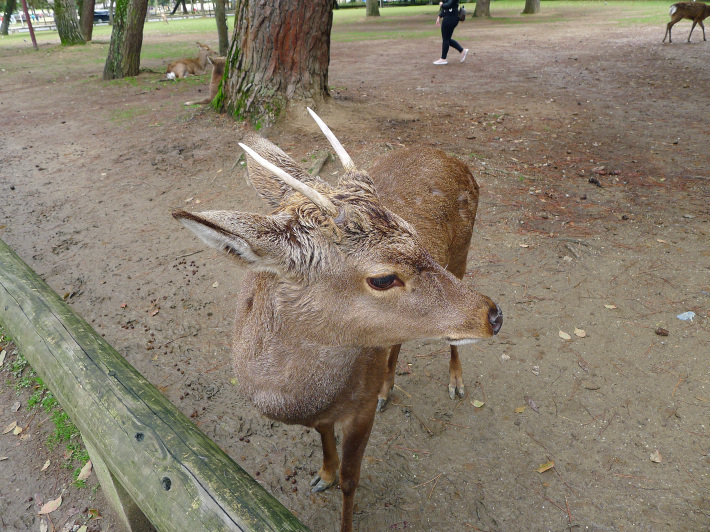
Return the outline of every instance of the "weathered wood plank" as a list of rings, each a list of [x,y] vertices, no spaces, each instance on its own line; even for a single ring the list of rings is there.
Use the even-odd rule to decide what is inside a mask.
[[[52,392],[93,449],[98,453],[115,478],[157,529],[166,531],[239,530],[277,531],[308,530],[296,518],[196,427],[81,318],[0,239],[0,318],[25,356]]]

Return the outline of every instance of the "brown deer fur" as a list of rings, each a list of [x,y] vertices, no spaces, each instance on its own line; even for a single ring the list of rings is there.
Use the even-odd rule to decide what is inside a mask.
[[[479,187],[467,166],[455,158],[442,156],[440,151],[430,148],[411,148],[398,151],[396,156],[388,155],[378,158],[368,172],[375,185],[383,204],[396,213],[406,213],[406,218],[415,228],[423,244],[434,260],[460,279],[464,276],[469,247],[476,215],[479,196]],[[451,344],[449,394],[452,399],[457,395],[464,398],[465,392],[457,346]],[[393,386],[400,345],[395,345],[390,352],[387,374],[379,395],[377,411],[381,411]],[[402,189],[403,176],[412,176],[407,179],[406,194]]]
[[[222,57],[208,57],[207,59],[213,66],[210,84],[209,85],[209,95],[202,100],[185,102],[184,105],[207,104],[212,102],[217,94],[224,73],[226,58]]]
[[[339,470],[343,501],[341,531],[352,531],[354,493],[359,481],[361,462],[374,420],[378,395],[386,371],[389,347],[414,339],[442,338],[459,344],[494,335],[503,323],[499,308],[489,298],[471,290],[452,274],[441,266],[424,246],[434,237],[417,234],[431,223],[446,223],[446,215],[432,212],[424,222],[408,222],[408,211],[398,215],[386,205],[406,208],[420,202],[435,210],[443,203],[463,204],[471,200],[458,196],[439,200],[439,193],[449,194],[448,173],[461,171],[460,164],[439,150],[419,150],[419,165],[411,163],[411,155],[399,150],[389,155],[392,172],[379,174],[376,182],[341,156],[347,172],[335,187],[307,174],[278,147],[259,137],[250,138],[247,159],[249,179],[264,200],[275,209],[268,215],[223,211],[192,213],[177,210],[173,215],[208,244],[222,250],[249,269],[236,302],[237,312],[233,340],[233,364],[240,390],[262,414],[279,421],[313,427],[321,434],[324,463],[312,483],[314,491],[321,491],[334,484]],[[334,427],[336,422],[342,425],[342,464],[337,454]],[[450,234],[449,242],[468,241],[468,235]],[[400,175],[397,169],[401,157],[403,169],[412,173]],[[430,173],[435,168],[444,173]]]
[[[667,24],[666,33],[664,36],[663,43],[668,36],[669,43],[672,43],[671,32],[672,27],[678,22],[683,19],[689,19],[693,21],[692,27],[687,40],[689,43],[693,30],[698,23],[703,30],[703,40],[706,41],[705,31],[703,21],[706,17],[710,16],[710,6],[699,2],[681,2],[672,5],[669,11],[672,20]]]
[[[205,73],[207,64],[207,58],[218,54],[207,45],[197,42],[199,50],[197,59],[187,58],[177,60],[169,64],[166,71],[168,79],[175,79],[184,78],[190,75],[201,75]]]

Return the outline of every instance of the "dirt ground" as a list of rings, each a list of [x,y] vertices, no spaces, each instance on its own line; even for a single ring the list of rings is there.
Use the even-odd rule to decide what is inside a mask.
[[[461,349],[467,398],[448,399],[448,347],[440,341],[404,345],[395,388],[387,409],[376,417],[356,497],[356,530],[710,530],[710,251],[710,176],[707,113],[710,103],[709,43],[684,43],[689,26],[678,24],[675,45],[661,44],[663,27],[608,25],[612,6],[587,5],[584,16],[562,16],[544,23],[502,26],[488,21],[465,21],[454,36],[472,50],[466,62],[437,67],[439,38],[333,43],[330,70],[333,100],[317,109],[358,164],[366,168],[376,155],[405,146],[436,146],[467,161],[482,189],[466,280],[499,303],[506,320],[498,337]],[[312,495],[308,484],[322,457],[316,431],[274,423],[258,415],[230,382],[229,346],[233,304],[243,272],[181,228],[170,216],[172,209],[266,211],[237,161],[246,126],[208,109],[181,105],[207,89],[208,75],[203,85],[161,82],[161,74],[146,72],[135,81],[103,82],[100,74],[108,43],[94,43],[86,49],[0,49],[0,236],[142,373],[312,530],[337,530],[341,501],[339,489]],[[0,484],[1,527],[8,530],[39,530],[30,495],[57,496],[55,480],[40,476],[12,486]],[[327,144],[302,110],[264,133],[307,167]],[[0,465],[0,478],[10,478],[45,461],[16,451],[12,435],[0,436],[0,454],[15,453]],[[0,394],[0,427],[13,420],[14,390]],[[403,29],[433,23],[431,16],[392,22]],[[331,160],[320,174],[335,181],[342,169]],[[142,62],[161,73],[166,62]],[[676,317],[687,310],[696,313],[692,322]],[[216,34],[197,37],[216,46]],[[110,516],[99,526],[110,531]],[[549,460],[555,467],[537,472]]]

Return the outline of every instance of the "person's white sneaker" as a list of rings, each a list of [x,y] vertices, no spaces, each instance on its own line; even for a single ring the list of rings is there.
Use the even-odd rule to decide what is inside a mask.
[[[445,59],[439,59],[435,61],[434,60],[433,64],[438,65],[444,65],[448,64],[448,61]]]
[[[467,54],[469,50],[468,49],[464,49],[461,55],[460,62],[464,62],[466,58]]]

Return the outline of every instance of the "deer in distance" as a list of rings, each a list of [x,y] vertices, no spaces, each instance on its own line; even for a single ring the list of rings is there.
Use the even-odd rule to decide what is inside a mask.
[[[201,100],[185,102],[184,105],[188,106],[198,104],[208,104],[213,101],[218,92],[220,83],[224,74],[226,59],[225,57],[208,57],[207,61],[213,65],[211,80],[209,86],[209,95]]]
[[[704,27],[703,20],[710,16],[710,5],[698,2],[682,2],[671,5],[669,12],[671,16],[671,21],[667,24],[666,33],[663,40],[664,43],[667,36],[670,44],[672,43],[671,34],[672,27],[678,22],[683,19],[691,19],[693,22],[687,41],[690,42],[693,30],[698,23],[703,30],[703,40],[706,41],[705,31]]]
[[[169,64],[166,71],[166,75],[167,79],[172,80],[184,78],[190,75],[201,75],[205,73],[208,62],[208,57],[218,56],[216,52],[207,45],[197,42],[199,50],[197,59],[185,58],[174,61]]]
[[[233,338],[232,360],[240,391],[261,414],[278,421],[315,428],[321,436],[323,464],[311,483],[313,492],[321,492],[336,483],[339,474],[342,493],[341,532],[352,531],[355,490],[359,483],[361,464],[374,421],[380,392],[387,371],[390,348],[410,340],[442,339],[455,346],[496,335],[504,322],[500,309],[491,299],[472,290],[443,266],[429,250],[431,225],[459,224],[446,218],[451,215],[469,217],[474,193],[473,178],[466,166],[437,149],[404,149],[389,153],[377,172],[371,174],[357,169],[349,155],[322,120],[308,109],[335,150],[346,172],[334,186],[304,171],[287,154],[266,139],[250,135],[241,146],[247,154],[248,181],[274,210],[267,215],[230,211],[176,212],[172,215],[207,244],[225,252],[248,269],[236,301],[237,310]],[[334,424],[342,427],[342,463],[337,453]],[[465,239],[452,233],[441,232],[449,243]],[[447,205],[450,212],[434,212]]]

